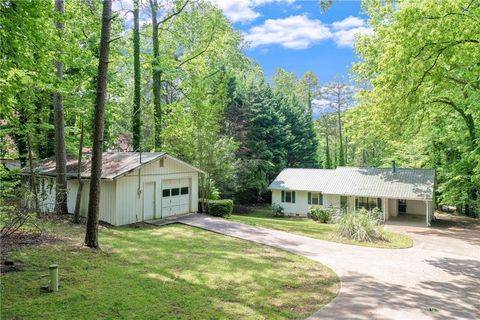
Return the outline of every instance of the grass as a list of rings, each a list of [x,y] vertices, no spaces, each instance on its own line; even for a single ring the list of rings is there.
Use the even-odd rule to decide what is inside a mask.
[[[139,228],[102,228],[100,235],[101,252],[81,246],[84,228],[67,224],[48,224],[48,230],[64,237],[62,241],[37,247],[14,251],[8,255],[25,263],[25,271],[2,275],[0,319],[241,319],[296,319],[305,318],[331,301],[339,291],[339,279],[330,269],[306,258],[272,248],[181,225],[173,225],[158,227],[144,225]],[[43,293],[38,289],[47,282],[48,265],[52,263],[59,263],[60,291],[56,293]]]
[[[370,242],[360,242],[341,237],[335,234],[336,224],[327,224],[316,222],[310,219],[294,217],[272,217],[270,208],[256,209],[253,213],[245,214],[232,214],[229,219],[239,222],[251,225],[284,231],[300,235],[314,238],[324,240],[361,246],[383,248],[407,248],[412,247],[413,241],[410,237],[395,232],[385,231],[385,237],[388,241]]]

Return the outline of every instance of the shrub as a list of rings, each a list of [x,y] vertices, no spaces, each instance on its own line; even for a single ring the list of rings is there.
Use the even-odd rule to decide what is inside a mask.
[[[271,208],[272,210],[272,215],[275,217],[283,217],[285,216],[284,209],[281,205],[276,204],[272,204]]]
[[[340,236],[357,241],[366,242],[385,241],[381,218],[380,219],[378,211],[369,211],[365,209],[360,209],[359,211],[355,212],[348,211],[341,215],[338,220],[338,227],[337,232]]]
[[[309,214],[310,218],[314,220],[314,221],[318,221],[322,223],[328,223],[332,221],[333,211],[333,210],[329,208],[325,208],[318,206],[312,206],[310,209]]]
[[[229,216],[233,211],[233,201],[229,199],[225,199],[221,200],[208,200],[208,204],[206,207],[206,211],[205,213],[213,216],[222,217]],[[201,201],[199,204],[199,210],[201,210]]]
[[[0,192],[0,238],[6,238],[14,234],[25,227],[36,227],[37,218],[35,213],[31,212],[25,207],[23,202],[31,201],[32,195],[31,191],[21,184],[20,176],[18,170],[8,170],[2,165],[0,165],[0,179],[1,183]]]

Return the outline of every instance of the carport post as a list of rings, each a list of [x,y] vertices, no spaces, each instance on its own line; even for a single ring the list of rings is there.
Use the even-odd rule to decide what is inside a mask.
[[[429,204],[428,200],[425,201],[426,205],[426,223],[427,227],[430,226],[429,215]]]

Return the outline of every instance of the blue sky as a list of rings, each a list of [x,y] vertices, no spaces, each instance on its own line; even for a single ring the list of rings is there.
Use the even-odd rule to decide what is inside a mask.
[[[337,76],[347,76],[353,62],[357,61],[353,46],[355,33],[367,34],[371,32],[367,24],[365,16],[361,14],[361,1],[335,1],[331,7],[326,13],[322,13],[318,1],[270,0],[214,0],[223,9],[225,14],[232,22],[235,27],[243,33],[250,46],[245,52],[249,56],[260,63],[269,79],[277,67],[281,67],[294,72],[299,76],[310,70],[315,72],[323,83],[333,80]]]
[[[355,34],[368,34],[372,32],[367,23],[367,17],[361,14],[361,1],[335,0],[332,5],[326,13],[322,12],[318,0],[209,0],[218,5],[229,19],[237,30],[241,31],[249,46],[245,51],[247,55],[259,63],[263,68],[268,80],[279,66],[300,76],[307,71],[312,71],[316,73],[322,83],[332,81],[336,76],[347,77],[352,65],[357,59],[354,49]],[[118,0],[114,2],[115,10],[132,10],[132,0]],[[150,13],[146,0],[140,0],[145,10],[141,10],[141,24],[150,21]],[[131,28],[133,18],[131,14],[126,14],[126,23],[127,29]]]

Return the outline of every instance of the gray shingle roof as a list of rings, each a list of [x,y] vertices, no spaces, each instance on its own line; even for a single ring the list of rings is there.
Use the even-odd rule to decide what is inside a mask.
[[[102,160],[102,179],[113,179],[131,171],[167,154],[163,152],[142,152],[142,161],[140,164],[140,154],[136,152],[104,152]],[[39,175],[48,176],[56,176],[55,163],[55,157],[51,157],[38,162],[35,167]],[[76,177],[78,165],[77,159],[69,156],[67,158],[67,178]],[[83,159],[81,169],[81,178],[90,178],[91,166],[91,156],[87,159]],[[25,167],[22,171],[23,174],[29,174],[29,168]]]
[[[329,170],[332,173],[324,174],[328,170],[320,169],[287,169],[281,172],[274,182],[270,185],[270,189],[290,189],[311,191],[318,191],[327,194],[332,194],[379,197],[403,199],[432,200],[433,196],[435,180],[435,172],[431,169],[416,169],[398,168],[394,174],[390,168],[368,168],[346,167],[338,167],[337,169]],[[316,186],[315,190],[311,188]],[[318,181],[320,179],[325,181]]]

